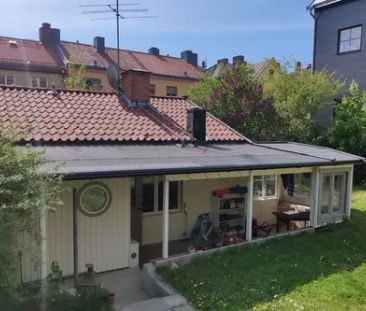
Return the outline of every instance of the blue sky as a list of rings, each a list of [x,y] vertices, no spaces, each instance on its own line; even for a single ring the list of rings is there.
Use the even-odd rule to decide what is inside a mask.
[[[121,47],[129,49],[147,51],[150,46],[158,46],[162,54],[168,54],[172,56],[178,56],[182,50],[191,49],[199,54],[199,61],[206,60],[210,66],[219,58],[230,58],[235,55],[243,54],[249,62],[255,62],[273,56],[281,60],[300,60],[306,63],[311,63],[312,59],[313,33],[313,20],[305,9],[311,0],[155,0],[127,1],[120,0],[124,3],[130,3],[141,2],[140,8],[149,8],[149,15],[157,15],[158,19],[133,19],[122,21],[121,26]],[[91,16],[81,14],[82,10],[78,5],[85,4],[115,3],[115,0],[12,0],[2,2],[0,17],[0,27],[2,35],[33,39],[38,38],[38,29],[42,22],[50,22],[53,26],[61,29],[61,40],[78,41],[85,43],[92,43],[94,36],[98,35],[106,37],[106,46],[116,46],[115,21],[111,20],[103,21],[90,21]],[[99,14],[99,17],[112,16],[108,14]]]

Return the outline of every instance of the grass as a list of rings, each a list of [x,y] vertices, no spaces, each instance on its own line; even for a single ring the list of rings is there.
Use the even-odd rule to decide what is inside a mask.
[[[157,272],[175,288],[184,295],[197,310],[333,310],[366,310],[366,187],[354,189],[352,204],[352,215],[351,220],[337,225],[333,225],[317,230],[315,234],[305,234],[272,240],[260,245],[249,245],[206,257],[197,258],[189,264],[175,269],[161,268]]]

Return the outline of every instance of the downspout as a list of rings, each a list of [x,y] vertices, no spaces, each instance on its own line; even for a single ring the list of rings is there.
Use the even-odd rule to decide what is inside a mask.
[[[314,20],[314,24],[313,43],[313,53],[312,70],[313,75],[315,72],[315,61],[316,55],[317,37],[317,30],[318,14],[316,14],[313,4],[315,0],[307,7],[307,9]]]

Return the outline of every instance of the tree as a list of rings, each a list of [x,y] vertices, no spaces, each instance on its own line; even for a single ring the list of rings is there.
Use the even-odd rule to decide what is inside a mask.
[[[67,75],[63,80],[62,82],[63,86],[69,89],[85,90],[88,89],[88,85],[87,85],[85,77],[85,73],[86,67],[83,65],[76,65],[72,60],[67,63],[66,67]]]
[[[196,86],[189,92],[189,98],[194,102],[202,107],[247,137],[254,140],[271,140],[276,139],[280,136],[281,126],[281,121],[273,106],[271,99],[265,98],[263,94],[263,89],[261,83],[255,79],[252,68],[249,65],[237,63],[233,68],[225,71],[218,77],[206,77]]]
[[[16,301],[16,287],[20,280],[18,268],[19,267],[18,252],[22,248],[18,245],[19,238],[23,233],[31,235],[32,240],[38,245],[41,241],[39,226],[39,220],[42,213],[50,209],[57,208],[61,202],[59,198],[60,186],[60,178],[49,173],[44,167],[51,165],[41,153],[33,151],[25,147],[22,151],[18,148],[12,139],[0,133],[0,278],[1,282],[0,287],[0,299],[3,309],[12,304]]]
[[[329,132],[329,141],[332,146],[343,151],[362,156],[366,156],[366,93],[360,90],[359,85],[353,81],[349,88],[349,92],[336,107],[336,112],[332,127]]]
[[[282,118],[284,125],[287,129],[283,138],[285,140],[290,140],[302,142],[313,143],[317,141],[318,129],[316,122],[312,119],[312,114],[319,110],[322,104],[333,102],[334,98],[338,95],[343,84],[325,70],[312,73],[310,69],[295,69],[293,72],[291,66],[286,64],[281,66],[281,70],[273,74],[272,78],[266,80],[264,87],[265,95],[273,98],[275,109]]]

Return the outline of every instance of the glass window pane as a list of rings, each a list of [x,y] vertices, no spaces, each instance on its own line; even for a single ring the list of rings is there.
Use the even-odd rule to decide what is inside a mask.
[[[40,78],[39,82],[40,80],[40,87],[45,88],[47,87],[47,79],[43,78]]]
[[[149,178],[144,178],[143,185],[143,212],[153,212],[154,210],[154,182],[153,177]]]
[[[5,75],[0,75],[0,85],[5,85],[6,84]]]
[[[342,199],[343,181],[344,176],[342,175],[335,175],[334,180],[334,184],[333,203],[333,211],[336,212],[340,211],[341,209]]]
[[[14,76],[9,75],[8,77],[7,75],[7,85],[13,85],[14,83]]]
[[[276,176],[274,175],[268,175],[270,176],[265,176],[265,185],[266,193],[265,195],[269,197],[271,196],[275,196],[276,194]]]
[[[351,40],[350,43],[350,51],[356,51],[360,49],[361,47],[361,39],[353,39],[355,40]]]
[[[38,87],[38,79],[32,79],[32,87]]]
[[[344,41],[346,42],[340,42],[339,51],[339,53],[344,53],[349,51],[350,47],[350,45],[349,41]]]
[[[345,29],[347,30],[342,30],[340,34],[340,41],[350,40],[351,38],[351,29]]]
[[[169,185],[169,209],[178,209],[179,201],[179,182],[175,181],[176,182],[170,182]],[[159,186],[158,193],[159,191],[158,204],[158,209],[159,211],[163,210],[163,182],[161,181],[159,182]]]
[[[258,180],[254,180],[253,185],[253,195],[256,197],[262,197],[263,195],[263,186],[262,179]]]
[[[295,174],[294,176],[294,180],[295,184],[294,187],[294,191],[295,195],[305,196],[309,196],[311,191],[311,174],[309,173],[304,173],[302,174]]]
[[[323,176],[322,184],[321,201],[321,214],[328,214],[329,212],[330,203],[331,185],[331,176]]]
[[[354,27],[356,28],[352,28],[351,31],[351,39],[361,38],[361,36],[362,28],[360,27]]]

